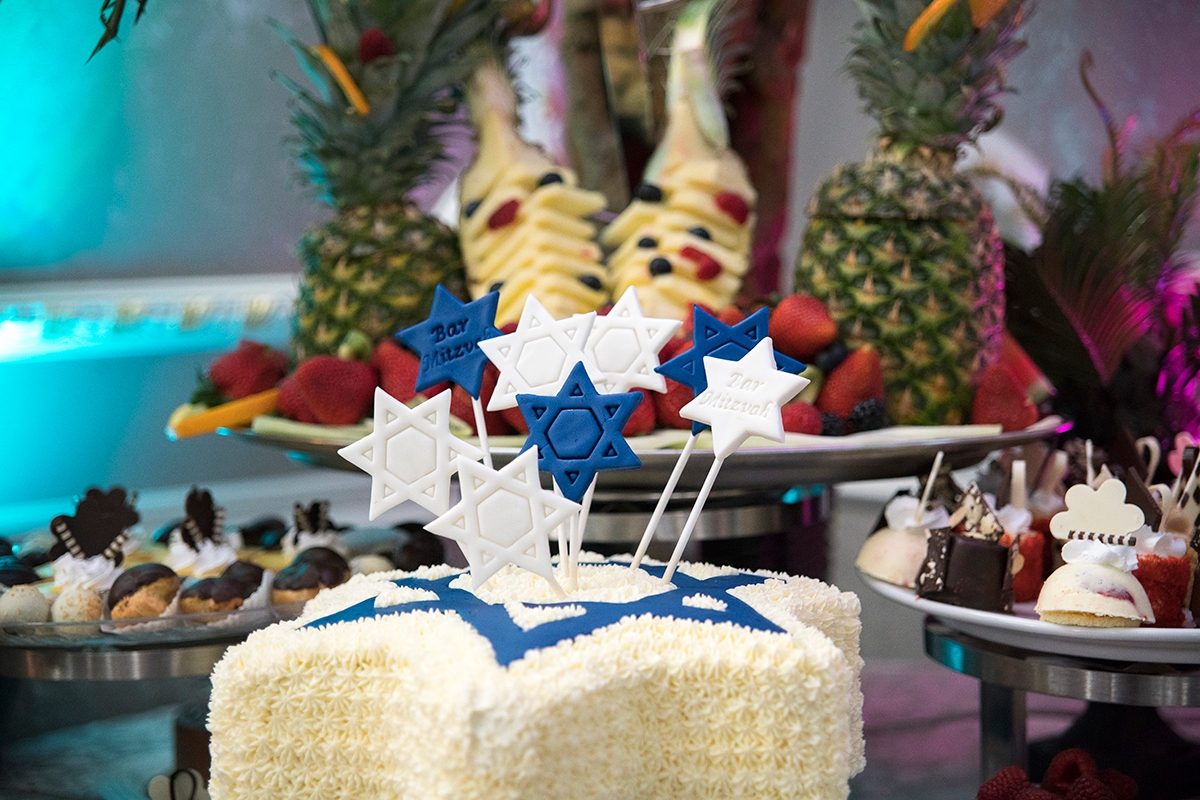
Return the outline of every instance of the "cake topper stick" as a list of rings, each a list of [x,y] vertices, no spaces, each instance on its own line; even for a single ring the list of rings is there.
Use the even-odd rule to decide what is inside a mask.
[[[666,583],[672,578],[725,459],[754,434],[779,442],[785,438],[780,408],[809,384],[809,380],[777,369],[771,338],[766,337],[736,362],[706,355],[703,362],[708,388],[679,410],[682,417],[710,425],[713,434],[714,461],[690,513],[663,577]]]
[[[739,359],[768,337],[769,311],[764,307],[733,326],[727,325],[695,304],[693,308],[693,346],[656,369],[659,373],[688,387],[698,396],[707,389],[708,382],[703,358],[712,357],[733,360]],[[638,568],[680,478],[693,452],[698,434],[708,426],[694,421],[691,431],[648,524],[631,565],[632,570]],[[804,370],[804,365],[782,354],[774,354],[776,365],[783,370],[797,375]]]
[[[1025,510],[1027,506],[1026,473],[1026,462],[1022,460],[1014,460],[1011,467],[1010,492],[1009,505],[1019,510]]]
[[[578,587],[578,567],[583,538],[598,479],[594,477],[581,503],[581,511],[573,526],[570,556],[570,566],[572,586]]]
[[[480,398],[483,374],[488,364],[488,356],[478,344],[483,340],[500,336],[494,325],[499,293],[491,292],[476,300],[465,303],[438,284],[429,317],[425,321],[398,332],[395,336],[419,355],[420,361],[415,388],[418,392],[447,380],[455,382],[470,395],[484,462],[488,467],[492,466],[486,423]]]
[[[558,545],[559,559],[559,565],[564,574],[568,574],[569,570],[570,522],[570,520],[566,520],[556,526],[555,531]],[[558,483],[557,479],[552,477],[552,485],[554,493],[560,498],[564,498],[561,488]]]
[[[933,487],[940,469],[944,456],[944,452],[939,450],[936,455],[923,492],[919,506],[914,511],[912,523],[914,528],[920,527],[923,518],[931,496]]]
[[[1095,479],[1095,470],[1093,464],[1094,450],[1092,441],[1090,438],[1085,441],[1085,458],[1086,480],[1087,485],[1091,487]]]

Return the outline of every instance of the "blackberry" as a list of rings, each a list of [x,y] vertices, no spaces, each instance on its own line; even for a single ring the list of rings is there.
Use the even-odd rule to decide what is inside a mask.
[[[672,273],[672,265],[666,258],[660,257],[656,257],[649,262],[649,271],[652,276],[658,276]]]
[[[636,199],[648,202],[661,202],[663,198],[663,194],[661,188],[653,184],[648,184],[644,183],[638,185],[635,189],[633,194]]]
[[[886,406],[882,398],[875,397],[860,401],[853,408],[847,419],[847,424],[850,429],[855,432],[874,430],[888,426],[888,419]]]
[[[474,214],[481,204],[481,200],[471,200],[463,208],[463,214],[465,218],[469,218]]]
[[[549,172],[541,176],[536,186],[540,187],[557,183],[563,183],[564,181],[563,177],[558,172]]]
[[[846,434],[845,427],[836,413],[832,412],[822,412],[821,417],[823,426],[821,435],[826,436],[842,436]]]
[[[849,356],[850,352],[841,342],[834,342],[824,350],[817,354],[812,363],[820,370],[822,374],[828,376]]]
[[[594,290],[599,291],[602,287],[601,280],[596,275],[586,275],[580,276],[579,280],[583,284]]]
[[[653,237],[646,236],[639,239],[637,243],[637,247],[645,249],[649,249],[657,247],[658,243],[656,239]]]
[[[708,229],[702,226],[696,226],[688,229],[688,233],[698,238],[710,241],[712,240],[711,234]]]

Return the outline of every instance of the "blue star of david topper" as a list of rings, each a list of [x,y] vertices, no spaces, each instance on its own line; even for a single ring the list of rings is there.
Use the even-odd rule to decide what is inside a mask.
[[[539,470],[551,472],[565,497],[575,502],[581,502],[596,473],[602,470],[636,469],[642,464],[622,435],[623,428],[642,399],[640,392],[600,394],[588,376],[583,362],[575,365],[557,394],[552,396],[518,394],[515,399],[530,429],[523,452],[536,444],[538,450]]]
[[[425,321],[398,332],[395,336],[419,355],[420,363],[415,389],[421,391],[444,381],[452,381],[462,387],[474,398],[479,398],[484,371],[489,359],[477,345],[480,340],[499,336],[500,332],[494,325],[499,297],[499,292],[491,292],[478,299],[465,304],[439,284],[436,288],[430,315]]]
[[[694,305],[693,346],[656,368],[657,372],[690,388],[698,396],[707,389],[707,378],[703,363],[705,355],[733,361],[740,360],[764,338],[768,337],[769,311],[765,306],[733,326],[728,325],[704,310],[698,305]],[[780,370],[798,375],[805,370],[805,364],[775,351],[776,366]],[[697,434],[709,426],[693,421],[692,432]]]

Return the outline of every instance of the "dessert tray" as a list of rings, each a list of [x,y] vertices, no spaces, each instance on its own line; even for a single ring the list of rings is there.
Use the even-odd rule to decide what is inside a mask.
[[[927,470],[939,450],[953,468],[969,467],[983,460],[992,451],[1052,438],[1070,429],[1070,424],[1052,416],[1022,431],[1000,433],[997,426],[894,427],[841,437],[788,434],[784,445],[754,438],[727,459],[716,485],[721,488],[788,488],[798,485],[906,477]],[[295,434],[296,425],[279,430],[257,422],[249,429],[221,429],[217,432],[242,441],[286,450],[290,457],[320,467],[359,471],[337,453],[338,449],[369,433],[369,427],[339,428],[331,436]],[[598,488],[662,489],[675,465],[689,432],[684,430],[665,430],[627,440],[643,463],[639,470],[599,473]],[[680,480],[679,489],[699,489],[712,463],[711,437],[703,433]],[[492,452],[497,469],[519,453],[522,437],[492,437]]]
[[[304,601],[240,609],[235,611],[194,614],[181,614],[144,619],[109,620],[74,622],[18,623],[8,622],[0,624],[0,648],[56,648],[73,650],[113,651],[177,645],[188,646],[209,642],[234,641],[244,638],[248,633],[280,621],[298,617],[304,607]]]
[[[859,572],[860,577],[875,592],[901,605],[935,617],[950,627],[977,638],[1027,650],[1062,655],[1113,661],[1143,662],[1188,665],[1200,664],[1200,628],[1090,628],[1066,626],[1043,622],[1036,617],[1032,603],[1016,604],[1013,615],[1002,614],[955,606],[917,597],[913,590],[883,582]]]

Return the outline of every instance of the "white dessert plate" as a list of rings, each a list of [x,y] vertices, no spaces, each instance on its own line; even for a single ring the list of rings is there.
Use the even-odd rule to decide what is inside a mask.
[[[977,638],[1035,652],[1117,661],[1177,664],[1200,664],[1200,628],[1167,629],[1149,628],[1092,628],[1065,626],[1044,622],[1033,616],[1033,603],[1018,604],[1014,616],[955,606],[916,597],[914,590],[889,584],[859,572],[861,579],[875,592],[899,604],[935,617],[950,627]]]
[[[990,426],[895,427],[842,437],[825,437],[790,434],[783,445],[754,438],[727,459],[715,488],[787,489],[793,486],[911,476],[927,471],[938,451],[945,452],[945,462],[957,469],[980,463],[991,451],[1054,438],[1071,427],[1058,418],[1048,418],[1024,430],[1002,434]],[[338,429],[336,438],[317,438],[296,423],[261,425],[257,420],[253,429],[220,429],[218,433],[252,443],[283,449],[293,458],[321,467],[358,471],[336,453],[339,448],[369,432],[367,428]],[[600,489],[661,489],[674,467],[688,431],[666,430],[628,440],[643,463],[639,470],[601,472],[598,485]],[[702,435],[678,485],[682,491],[699,489],[714,459],[707,433]],[[492,450],[497,468],[519,453],[521,438],[497,437]]]

